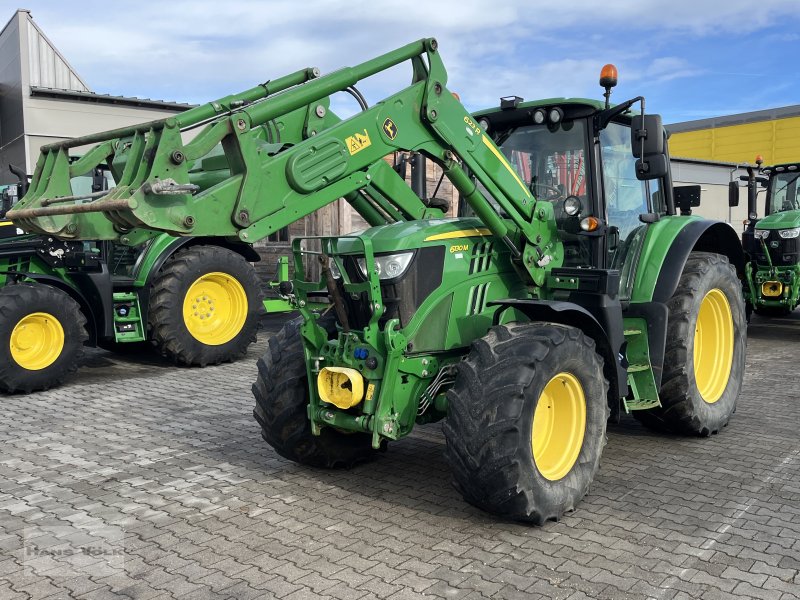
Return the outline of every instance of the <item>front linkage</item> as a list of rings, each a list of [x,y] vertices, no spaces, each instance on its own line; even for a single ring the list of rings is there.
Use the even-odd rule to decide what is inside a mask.
[[[376,264],[372,241],[365,237],[348,236],[337,238],[318,238],[323,250],[319,254],[300,248],[308,238],[295,240],[296,273],[293,302],[297,305],[304,319],[301,330],[304,341],[306,369],[311,383],[308,414],[313,434],[319,436],[323,427],[370,434],[372,448],[378,449],[384,440],[397,440],[409,434],[415,423],[436,421],[444,417],[447,411],[445,391],[453,382],[456,364],[463,354],[463,349],[452,348],[431,352],[424,350],[427,344],[418,334],[440,297],[422,299],[411,321],[402,326],[398,298],[387,298],[391,291],[405,295],[411,293],[410,282],[396,281],[387,285],[377,269],[366,269],[359,266]],[[313,256],[323,259],[322,277],[318,281],[307,282],[302,257]],[[319,294],[330,294],[334,303],[329,316],[320,315],[307,308]],[[429,272],[444,267],[441,262],[434,266],[422,264],[422,259],[414,259],[424,251],[418,248],[406,269],[425,269]],[[336,325],[330,317],[337,313]]]

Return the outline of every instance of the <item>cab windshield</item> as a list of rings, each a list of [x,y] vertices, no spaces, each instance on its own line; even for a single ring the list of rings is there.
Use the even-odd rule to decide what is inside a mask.
[[[589,237],[577,235],[580,217],[569,217],[564,211],[564,201],[569,197],[575,198],[580,204],[580,215],[591,215],[591,190],[587,183],[588,138],[585,120],[573,121],[568,120],[555,124],[530,125],[515,128],[506,137],[499,140],[499,146],[537,200],[552,202],[557,223],[565,249],[564,267],[593,267],[591,243]]]
[[[770,185],[770,195],[768,201],[768,214],[800,209],[800,189],[798,185],[798,178],[800,178],[800,173],[794,171],[775,175],[771,180]]]

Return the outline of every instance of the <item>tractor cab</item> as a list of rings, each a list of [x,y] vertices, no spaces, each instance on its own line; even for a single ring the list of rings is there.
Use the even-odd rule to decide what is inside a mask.
[[[623,300],[629,299],[637,259],[648,223],[655,222],[670,213],[664,192],[671,184],[666,172],[651,177],[637,171],[637,151],[631,113],[625,109],[610,116],[603,103],[595,100],[558,98],[531,102],[519,102],[514,110],[502,108],[478,112],[475,117],[493,139],[535,198],[552,204],[558,231],[564,247],[563,267],[616,270],[620,272],[619,294]]]

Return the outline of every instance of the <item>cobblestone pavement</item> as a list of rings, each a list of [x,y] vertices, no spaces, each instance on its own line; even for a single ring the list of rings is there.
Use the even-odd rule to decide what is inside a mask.
[[[629,418],[611,428],[600,471],[590,492],[574,513],[540,528],[499,521],[464,503],[450,485],[439,425],[418,429],[411,438],[392,445],[376,462],[343,473],[302,468],[278,457],[261,439],[251,413],[255,358],[265,349],[265,334],[243,362],[200,370],[171,368],[152,358],[126,359],[97,351],[65,387],[41,394],[0,398],[0,598],[339,598],[573,598],[755,598],[788,600],[800,596],[800,391],[797,372],[800,314],[792,318],[751,324],[746,379],[737,414],[723,434],[703,440],[654,435]]]

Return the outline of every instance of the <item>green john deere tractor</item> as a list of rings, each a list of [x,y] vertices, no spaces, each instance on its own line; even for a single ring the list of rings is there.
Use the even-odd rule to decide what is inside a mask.
[[[750,167],[748,175],[741,178],[747,181],[748,199],[748,217],[742,239],[747,259],[745,292],[748,308],[761,315],[770,316],[789,315],[800,303],[800,184],[800,163],[787,163],[764,168],[758,173]],[[757,213],[757,189],[759,185],[767,187],[764,215],[760,220]],[[731,192],[731,203],[738,198],[739,190],[733,181]]]
[[[214,236],[194,237],[144,233],[131,240],[60,240],[50,233],[25,234],[10,221],[0,221],[0,268],[0,392],[29,392],[54,387],[79,366],[84,346],[97,346],[120,353],[140,352],[151,345],[175,364],[201,366],[239,359],[255,339],[260,314],[286,312],[293,309],[285,300],[265,298],[251,262],[259,261],[259,255],[248,243]],[[85,207],[112,192],[116,179],[137,175],[130,168],[149,151],[134,140],[118,145],[109,160],[66,155],[59,187],[47,187],[55,196],[48,206],[70,202]],[[269,155],[309,134],[307,107],[280,115],[252,133],[259,152]],[[203,191],[230,177],[229,161],[220,147],[204,147],[204,154],[187,163],[189,187]],[[28,182],[24,172],[12,166],[21,183],[4,189],[1,220],[28,188]],[[276,280],[288,280],[288,263],[284,256],[277,265]],[[249,94],[267,93],[260,85]],[[162,195],[168,197],[173,190],[164,188]]]
[[[29,392],[54,387],[79,366],[85,346],[98,346],[117,352],[139,352],[152,343],[165,356],[179,364],[202,366],[241,358],[255,337],[262,301],[260,283],[250,262],[260,258],[250,245],[213,238],[179,238],[163,233],[133,247],[106,241],[68,242],[50,236],[23,234],[13,226],[14,235],[0,241],[0,392]],[[97,169],[93,175],[80,175],[70,178],[73,196],[107,192],[111,178],[107,169]],[[186,310],[190,299],[205,310]]]
[[[606,101],[561,98],[530,102],[504,97],[499,107],[471,115],[447,88],[447,76],[434,39],[423,39],[353,67],[294,83],[279,95],[234,107],[221,101],[208,105],[226,107],[187,145],[179,137],[180,123],[168,120],[148,131],[121,132],[145,138],[153,150],[140,179],[120,182],[117,193],[87,208],[44,205],[51,196],[36,181],[57,178],[54,168],[64,147],[45,148],[31,192],[8,217],[30,229],[77,238],[83,229],[110,240],[125,237],[119,230],[231,236],[247,242],[264,237],[291,219],[343,196],[372,227],[357,234],[294,241],[295,278],[280,290],[303,314],[270,340],[253,390],[263,437],[281,456],[315,467],[347,467],[369,459],[385,444],[408,435],[417,424],[443,420],[448,461],[465,500],[501,516],[540,523],[572,509],[587,492],[598,468],[608,421],[626,411],[655,429],[700,436],[718,433],[733,415],[742,380],[745,354],[745,312],[740,279],[745,265],[741,243],[728,225],[687,215],[699,199],[699,187],[673,188],[665,133],[659,116],[645,114],[643,97],[609,106],[616,69],[603,70]],[[411,63],[412,84],[348,119],[319,123],[313,136],[269,156],[258,153],[251,134],[277,114],[308,105],[319,118],[329,114],[328,95],[406,61]],[[416,196],[382,158],[395,151],[417,151],[438,164],[460,194],[464,216],[446,220],[440,203]],[[183,187],[189,179],[169,157],[192,154],[221,141],[232,168],[231,177],[213,188],[195,193]],[[168,176],[183,193],[166,201],[152,190]],[[331,306],[321,314],[308,306],[322,298]],[[90,140],[114,147],[115,132]]]

